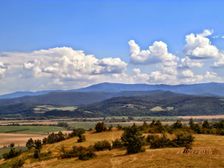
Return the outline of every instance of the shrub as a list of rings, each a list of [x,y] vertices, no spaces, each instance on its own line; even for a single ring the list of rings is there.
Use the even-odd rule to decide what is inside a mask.
[[[109,141],[105,140],[101,141],[99,141],[94,144],[94,149],[98,151],[107,150],[111,150],[112,146],[111,148],[111,143]]]
[[[172,126],[173,129],[179,129],[183,127],[183,126],[180,120],[177,120]]]
[[[191,146],[194,140],[194,138],[191,134],[184,132],[182,133],[177,134],[175,139],[173,141],[176,145],[180,147],[184,147],[188,146],[188,149],[190,145]]]
[[[61,159],[68,158],[77,157],[78,156],[73,150],[69,151],[66,151],[63,145],[60,150],[60,157]]]
[[[85,133],[85,130],[81,128],[77,128],[79,129],[73,129],[73,130],[69,135],[69,137],[74,137],[79,136]]]
[[[145,150],[143,150],[144,138],[138,129],[136,125],[132,125],[134,126],[128,127],[126,128],[121,138],[122,141],[127,148],[127,152],[128,154],[141,152]]]
[[[112,147],[115,148],[120,148],[124,147],[124,146],[123,142],[119,139],[114,139],[116,140],[112,141]]]
[[[146,139],[146,143],[150,144],[154,142],[159,139],[159,136],[157,135],[150,135],[152,134],[148,135]]]
[[[108,131],[112,131],[113,126],[111,124],[108,128]]]
[[[94,158],[96,155],[93,150],[86,148],[88,149],[84,148],[86,149],[81,150],[78,157],[80,160],[88,160]]]
[[[105,126],[104,122],[98,122],[95,127],[95,129],[97,133],[102,132],[107,130],[106,126]]]
[[[119,130],[122,130],[123,128],[119,123],[116,128]]]
[[[34,146],[34,142],[32,138],[31,138],[26,142],[26,146],[29,150]]]
[[[12,168],[21,168],[23,166],[24,162],[24,160],[20,159],[15,160],[12,164]]]
[[[210,127],[209,122],[206,120],[205,120],[202,125],[202,129],[203,128],[209,129]]]
[[[40,150],[42,147],[41,139],[40,141],[39,139],[34,141],[34,145],[35,149]]]
[[[79,137],[77,141],[78,143],[86,141],[86,139],[85,135],[79,135]]]
[[[150,148],[156,148],[173,147],[182,147],[191,148],[191,146],[193,142],[194,139],[192,135],[188,133],[184,132],[183,132],[176,134],[176,137],[172,140],[168,138],[167,138],[166,134],[164,134],[160,137],[157,135],[149,135],[146,139],[150,146]]]
[[[65,151],[64,147],[61,148],[61,152],[60,156],[62,159],[67,158],[77,157],[81,160],[87,160],[92,158],[96,156],[94,152],[92,147],[85,148],[85,147],[80,146],[76,147],[78,146],[74,146],[72,150],[68,151]]]
[[[9,145],[10,149],[8,153],[5,153],[2,155],[5,160],[13,158],[21,154],[22,151],[20,150],[16,150],[14,146],[15,146],[14,143],[10,144],[10,147]]]
[[[40,157],[40,150],[36,149],[35,148],[33,156],[35,159],[39,159]]]
[[[65,140],[65,135],[60,131],[57,133],[52,133],[48,135],[48,137],[43,139],[43,144],[50,144],[62,141],[63,140]]]

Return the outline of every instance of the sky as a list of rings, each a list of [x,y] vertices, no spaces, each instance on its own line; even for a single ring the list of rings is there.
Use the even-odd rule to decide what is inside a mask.
[[[160,84],[182,84],[212,82],[224,82],[224,14],[223,8],[224,1],[218,0],[188,0],[184,1],[176,0],[159,0],[155,1],[145,0],[75,0],[5,0],[0,0],[0,95],[17,91],[30,91],[60,89],[73,89],[87,86],[92,84],[104,82],[139,83]]]

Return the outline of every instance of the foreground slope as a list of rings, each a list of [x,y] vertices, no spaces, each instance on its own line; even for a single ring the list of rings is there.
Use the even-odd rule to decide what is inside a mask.
[[[195,167],[199,168],[208,167],[215,168],[224,167],[224,136],[206,135],[195,135],[195,141],[193,144],[193,149],[190,153],[186,154],[183,153],[183,148],[174,148],[152,149],[147,148],[146,152],[130,155],[126,155],[124,150],[119,150],[115,149],[108,151],[97,152],[97,157],[91,160],[83,161],[77,160],[76,158],[68,159],[58,159],[58,158],[62,144],[66,149],[70,148],[74,145],[78,145],[86,146],[91,145],[100,140],[105,139],[111,141],[121,136],[122,131],[117,131],[115,130],[111,132],[95,133],[91,132],[87,132],[86,135],[87,141],[82,143],[76,143],[76,138],[69,139],[61,142],[49,145],[44,146],[42,150],[43,153],[52,152],[52,156],[41,161],[37,160],[31,159],[26,160],[24,167],[27,168],[72,168],[100,168],[98,167],[107,168],[146,168],[151,167],[155,168],[168,167],[174,168],[179,167]],[[1,161],[0,167],[5,168],[10,166],[5,161]],[[20,157],[32,157],[32,153],[27,152]]]

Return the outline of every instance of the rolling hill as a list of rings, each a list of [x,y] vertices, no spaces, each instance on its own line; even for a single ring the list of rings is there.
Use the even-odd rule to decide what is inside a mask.
[[[168,91],[159,91],[137,92],[131,91],[133,92],[119,92],[115,93],[101,92],[68,92],[64,94],[53,93],[39,96],[18,98],[9,100],[0,100],[0,116],[3,117],[42,117],[93,117],[116,116],[164,116],[197,115],[210,115],[223,114],[224,110],[224,99],[216,96],[200,96],[175,93]],[[41,113],[34,110],[39,105],[53,105],[57,107],[74,105],[78,107],[71,110],[60,110],[60,108],[50,109]]]
[[[95,103],[91,105],[80,107],[83,111],[87,111],[96,112],[106,116],[142,116],[146,115],[161,116],[169,116],[192,115],[203,115],[224,114],[224,100],[218,97],[204,96],[199,96],[179,94],[167,91],[152,91],[145,95],[131,96],[116,97],[109,99],[103,101],[99,103]]]

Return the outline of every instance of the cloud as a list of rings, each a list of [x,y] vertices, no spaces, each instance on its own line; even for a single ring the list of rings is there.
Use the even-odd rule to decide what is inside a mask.
[[[175,62],[176,56],[168,52],[168,49],[167,44],[161,41],[156,41],[150,46],[149,46],[147,50],[141,50],[139,46],[134,40],[130,40],[128,43],[130,48],[131,62],[134,64],[148,64],[164,62],[168,63],[171,62],[171,64],[174,60]]]
[[[9,52],[0,54],[0,77],[5,81],[9,79],[19,80],[31,85],[29,86],[23,86],[31,89],[40,89],[40,86],[36,87],[32,82],[38,81],[47,89],[57,85],[63,85],[71,87],[70,85],[73,85],[73,88],[80,87],[80,83],[85,85],[96,82],[114,74],[124,73],[127,67],[127,63],[123,61],[119,58],[113,58],[111,57],[99,59],[93,55],[84,53],[84,52],[79,50],[75,50],[69,47],[56,47],[58,48],[43,49],[30,52]],[[5,73],[7,68],[9,69],[9,73],[6,76]]]
[[[27,53],[27,57],[31,57],[33,59],[23,63],[24,70],[32,72],[34,77],[49,77],[49,76],[58,78],[62,78],[75,79],[84,77],[91,75],[97,75],[111,73],[111,74],[116,73],[121,73],[127,68],[127,64],[119,58],[107,58],[99,59],[92,55],[87,55],[82,51],[78,51],[71,48],[65,47],[59,48],[52,48],[47,50],[43,50],[35,51],[31,53]]]
[[[3,62],[0,62],[0,79],[4,77],[5,73],[6,73],[7,67]]]
[[[21,90],[34,90],[57,89],[72,89],[81,87],[92,84],[103,82],[143,83],[163,84],[169,84],[192,83],[217,81],[222,82],[224,81],[224,75],[220,68],[224,68],[224,52],[211,43],[209,38],[212,37],[213,31],[207,29],[200,33],[197,34],[193,33],[186,35],[186,44],[184,48],[184,52],[179,55],[170,53],[168,46],[165,42],[159,41],[154,42],[143,51],[133,39],[128,42],[130,49],[130,65],[118,57],[114,58],[110,57],[98,58],[94,55],[88,54],[81,50],[76,50],[69,47],[58,47],[54,48],[37,50],[30,52],[8,52],[0,53],[0,93],[11,92]],[[18,86],[18,80],[20,84]]]
[[[217,59],[216,60],[213,65],[213,67],[218,68],[223,68],[224,66],[224,53],[221,53],[219,58]]]
[[[185,48],[185,54],[190,57],[194,59],[201,59],[214,58],[219,56],[219,51],[217,47],[213,45],[208,37],[212,35],[213,31],[206,29],[205,29],[202,33],[198,34],[191,33],[191,34],[186,35],[185,39],[186,43]]]
[[[180,58],[179,68],[183,68],[186,69],[195,67],[199,68],[203,67],[203,62],[199,61],[201,60],[196,60],[192,59],[187,56],[185,57],[181,59]]]

